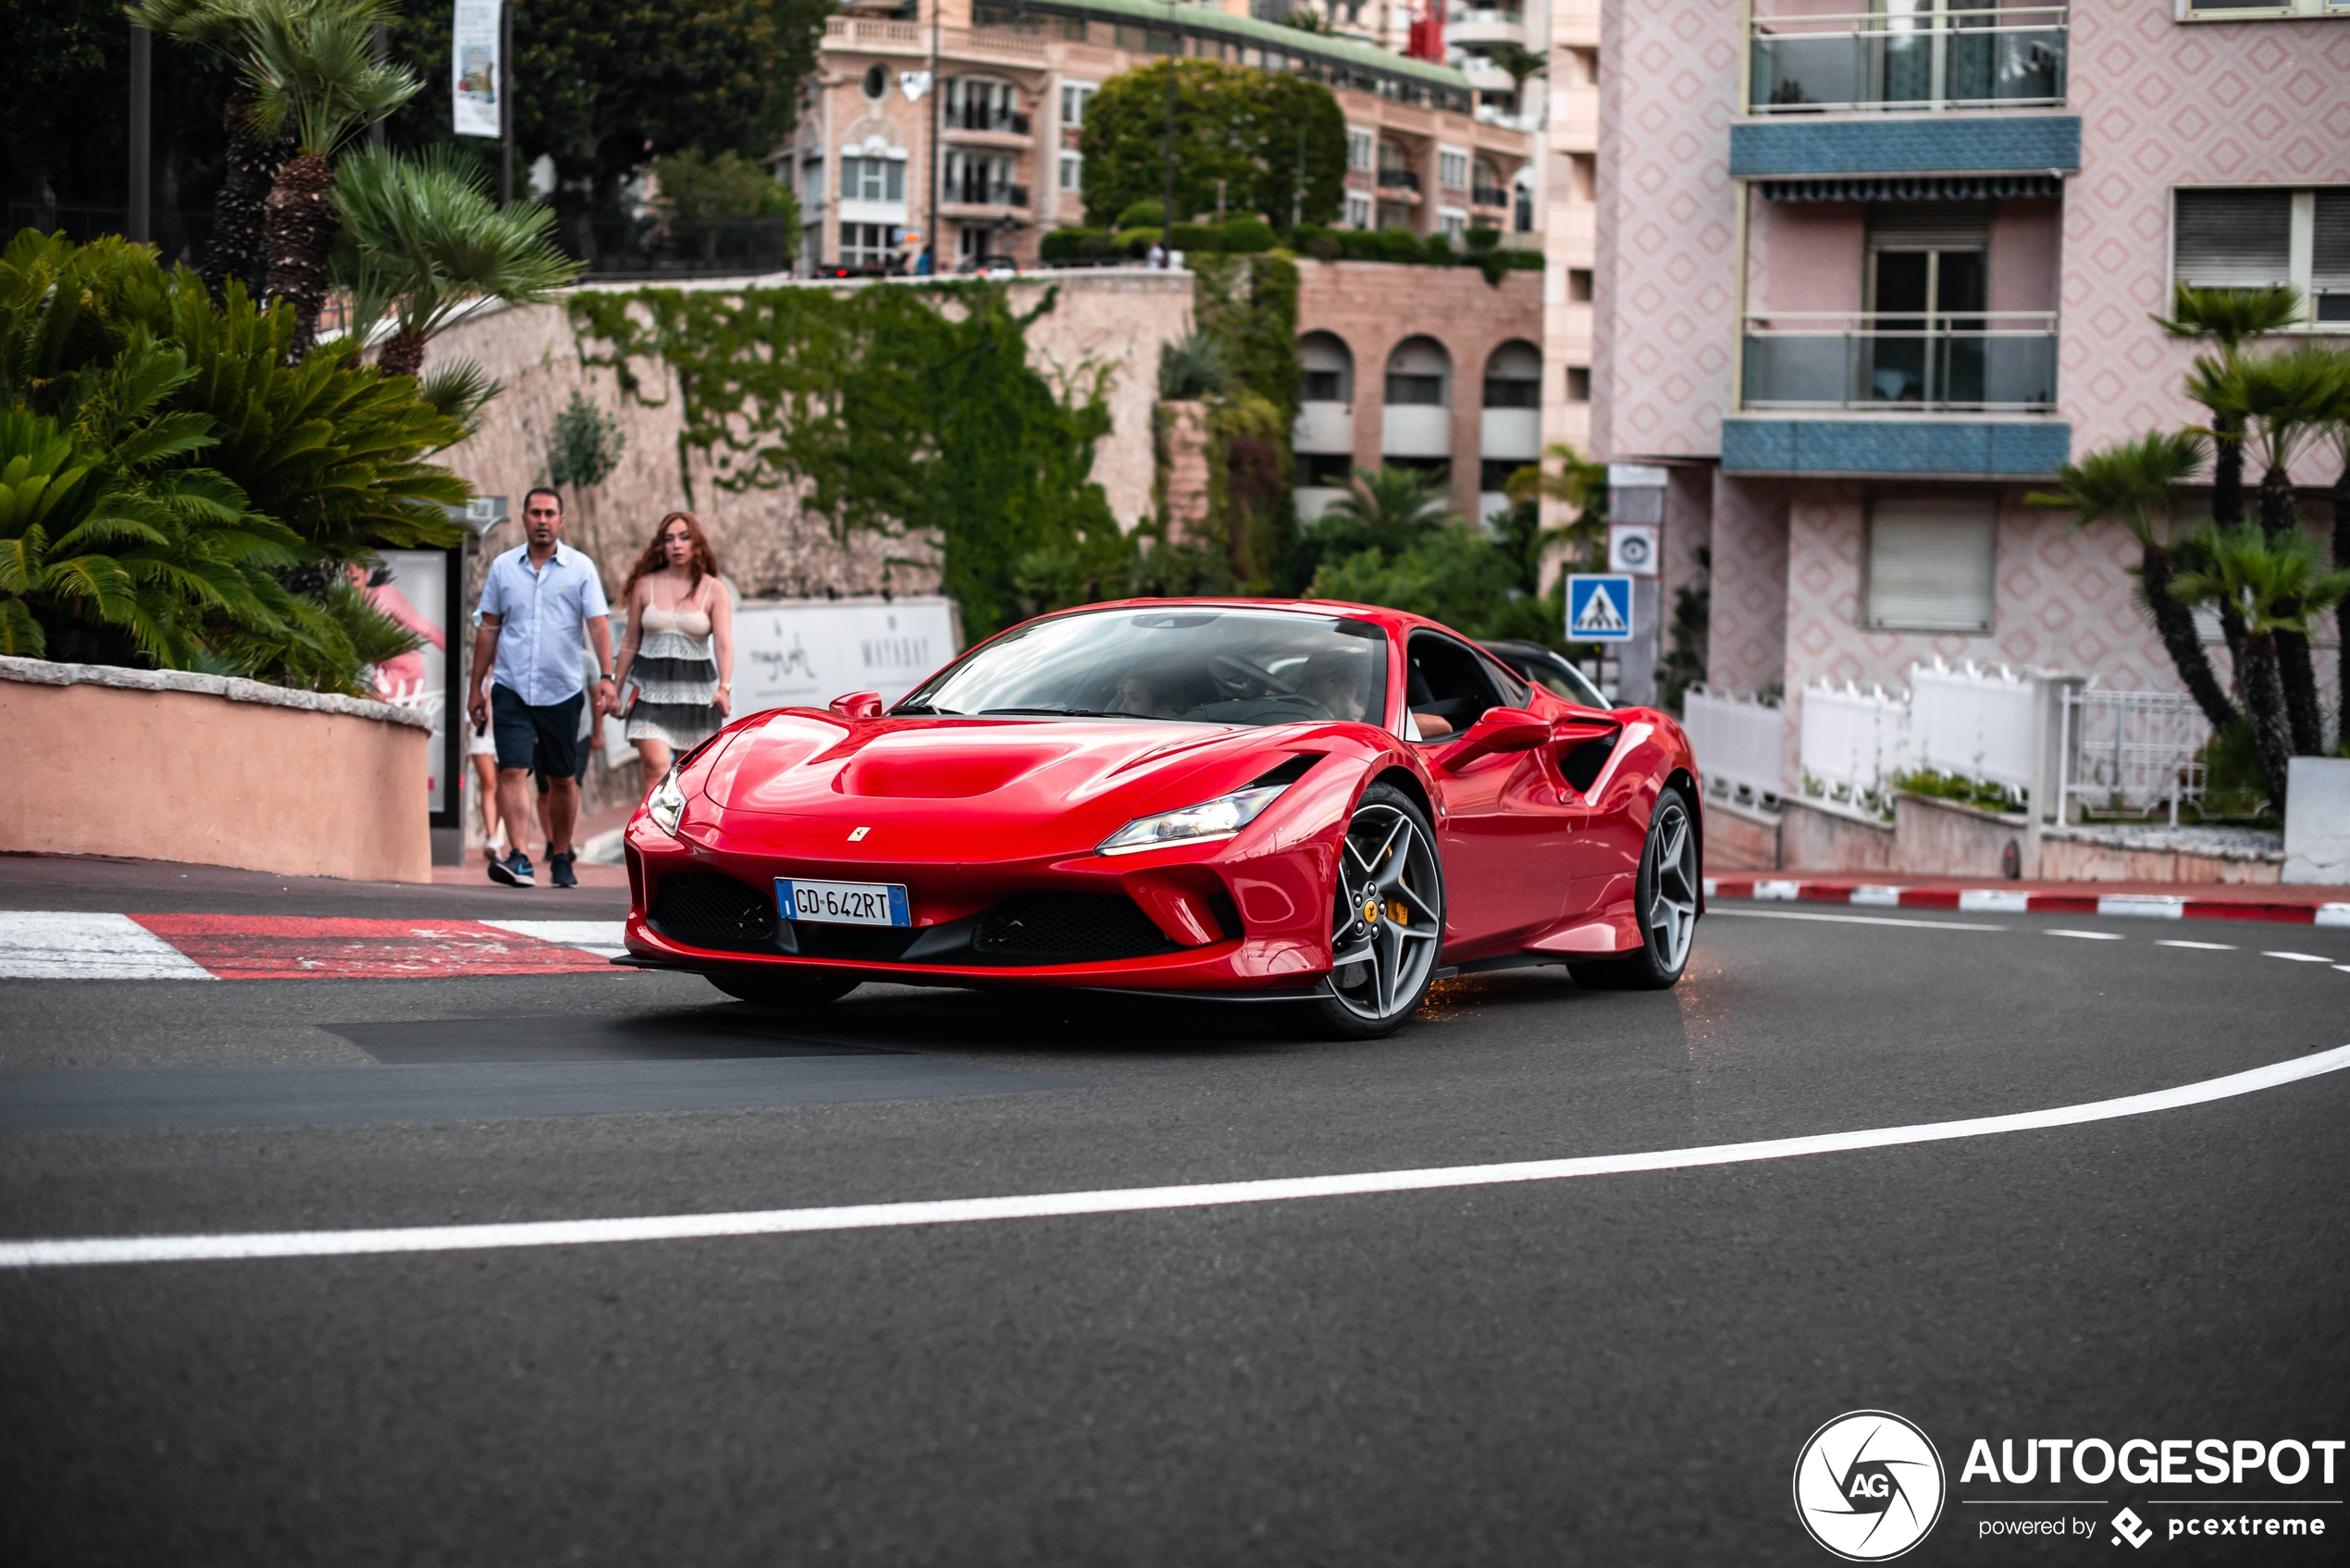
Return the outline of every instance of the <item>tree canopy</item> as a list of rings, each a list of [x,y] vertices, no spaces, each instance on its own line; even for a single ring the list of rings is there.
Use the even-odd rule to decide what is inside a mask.
[[[1227,212],[1258,214],[1284,228],[1291,224],[1302,146],[1305,176],[1302,218],[1308,224],[1330,223],[1341,211],[1346,152],[1344,119],[1330,89],[1298,76],[1208,61],[1169,59],[1129,70],[1107,80],[1087,107],[1082,136],[1084,194],[1089,224],[1107,227],[1136,202],[1164,196],[1168,76],[1175,76],[1176,219],[1216,210],[1221,179]]]
[[[558,180],[555,204],[570,212],[616,210],[623,186],[652,158],[691,148],[712,154],[735,149],[756,160],[774,150],[791,129],[798,83],[814,68],[817,44],[831,5],[822,0],[535,0],[513,10],[513,98],[517,164],[526,167],[543,154],[553,160]],[[449,80],[450,24],[446,6],[419,7],[392,25],[393,51],[438,83]],[[412,145],[447,137],[449,108],[445,92],[427,94],[394,120],[394,137]]]

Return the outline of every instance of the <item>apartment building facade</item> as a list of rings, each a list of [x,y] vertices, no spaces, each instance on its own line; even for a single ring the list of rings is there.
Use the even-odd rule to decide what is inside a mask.
[[[1783,690],[1792,710],[1815,681],[1897,684],[1915,661],[2058,667],[2120,687],[2176,690],[2176,676],[2135,604],[2128,539],[2022,504],[2067,460],[2118,440],[2197,421],[2180,384],[2195,349],[2154,325],[2175,284],[2297,284],[2311,298],[2305,333],[2350,332],[2350,1],[2074,0],[2070,5],[1941,0],[1609,0],[1601,22],[1590,446],[1598,457],[1663,470],[1667,598],[1711,549],[1710,685],[1732,692]],[[2312,489],[2304,515],[2328,526],[2323,500]],[[2328,482],[2313,460],[2296,480]]]
[[[804,265],[884,262],[931,218],[930,191],[935,178],[941,271],[988,254],[1033,266],[1044,232],[1083,223],[1082,134],[1086,105],[1104,80],[1161,56],[1209,59],[1303,74],[1331,86],[1345,117],[1350,148],[1342,224],[1462,236],[1470,228],[1534,228],[1533,139],[1518,116],[1480,105],[1470,76],[1450,65],[1394,53],[1359,36],[1301,30],[1251,15],[1248,0],[1168,4],[1151,0],[936,0],[936,6],[859,0],[827,21],[817,72],[805,86],[798,140],[789,158],[802,209]],[[1384,26],[1391,8],[1380,6],[1371,13]]]

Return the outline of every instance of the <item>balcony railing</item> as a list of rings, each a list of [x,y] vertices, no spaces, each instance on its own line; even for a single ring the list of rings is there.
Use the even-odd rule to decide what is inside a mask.
[[[1471,204],[1478,206],[1506,208],[1512,204],[1512,191],[1507,188],[1479,184],[1473,187],[1471,193]]]
[[[1379,188],[1392,190],[1403,190],[1417,192],[1420,189],[1419,174],[1412,170],[1397,168],[1380,168],[1376,176]]]
[[[1031,117],[1027,113],[978,103],[950,105],[944,113],[944,124],[948,130],[1027,135],[1031,133]]]
[[[1946,315],[1774,313],[1748,317],[1743,346],[1741,405],[1754,410],[1933,411],[2047,412],[2055,407],[2058,315],[2052,312],[2000,312]]]
[[[1884,110],[1973,110],[2056,106],[2064,104],[2066,92],[2067,7],[2053,6],[1895,14],[1876,13],[1759,16],[1752,21],[1750,107],[1757,115]]]
[[[971,205],[1024,208],[1029,205],[1030,189],[1024,185],[971,179],[946,182],[943,193],[944,199],[950,203]]]

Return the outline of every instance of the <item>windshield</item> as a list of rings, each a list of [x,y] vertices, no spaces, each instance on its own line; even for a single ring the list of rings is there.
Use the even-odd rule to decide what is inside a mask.
[[[1119,716],[1190,722],[1258,726],[1332,719],[1384,725],[1388,641],[1379,628],[1367,622],[1327,615],[1249,609],[1185,608],[1078,613],[1044,621],[996,639],[910,694],[892,711],[900,714]]]

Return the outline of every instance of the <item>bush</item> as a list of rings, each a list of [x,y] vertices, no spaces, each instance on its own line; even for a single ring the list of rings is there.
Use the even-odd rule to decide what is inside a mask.
[[[1137,200],[1118,215],[1115,226],[1121,230],[1145,227],[1155,228],[1162,228],[1165,223],[1165,208],[1160,201],[1154,199]]]
[[[1140,227],[1121,229],[1112,237],[1112,255],[1129,258],[1139,258],[1147,255],[1150,247],[1161,241],[1164,231],[1156,227]]]
[[[1498,246],[1503,236],[1500,229],[1489,228],[1471,228],[1466,230],[1465,239],[1467,248],[1473,253],[1490,251]]]
[[[1255,253],[1273,250],[1277,242],[1276,232],[1271,225],[1259,216],[1246,215],[1228,219],[1222,227],[1222,250],[1228,253]]]
[[[1426,258],[1429,265],[1451,266],[1458,259],[1449,238],[1440,230],[1427,236],[1423,243]]]
[[[1222,251],[1222,231],[1214,225],[1176,224],[1171,230],[1171,249],[1192,253],[1215,253]]]

